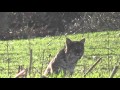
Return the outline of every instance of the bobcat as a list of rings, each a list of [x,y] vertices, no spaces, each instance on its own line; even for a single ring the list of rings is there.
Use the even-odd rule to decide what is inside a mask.
[[[66,38],[66,44],[64,48],[58,52],[58,54],[51,60],[46,69],[43,75],[45,76],[49,74],[55,73],[58,74],[62,69],[65,76],[66,75],[66,71],[69,72],[70,75],[72,75],[74,71],[75,65],[76,65],[78,60],[81,58],[84,53],[84,46],[85,38],[84,38],[80,41],[72,41],[68,38]]]

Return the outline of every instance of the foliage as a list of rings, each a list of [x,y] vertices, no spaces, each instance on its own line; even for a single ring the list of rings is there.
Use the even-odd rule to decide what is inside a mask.
[[[106,29],[115,30],[120,29],[120,13],[118,12],[1,12],[0,15],[1,22],[0,25],[1,28],[0,33],[0,39],[3,40],[19,39],[23,38],[23,39],[27,38],[38,37],[52,36],[68,34],[78,33],[91,32],[105,31]]]

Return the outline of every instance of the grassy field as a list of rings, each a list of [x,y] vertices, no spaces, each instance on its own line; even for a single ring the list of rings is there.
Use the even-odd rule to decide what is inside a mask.
[[[110,75],[115,65],[118,65],[118,70],[116,74],[115,73],[114,78],[120,78],[120,72],[119,68],[120,56],[119,50],[120,44],[120,31],[110,31],[108,32],[97,32],[93,33],[77,34],[70,35],[64,36],[66,35],[61,36],[49,37],[42,38],[38,38],[23,40],[16,40],[4,41],[0,41],[0,78],[14,78],[18,71],[18,66],[21,65],[25,68],[29,68],[30,58],[30,49],[32,49],[32,65],[31,74],[27,73],[27,78],[40,78],[45,69],[49,62],[55,55],[60,49],[64,47],[66,37],[70,38],[72,40],[81,40],[84,36],[86,39],[85,46],[85,50],[84,55],[81,60],[79,60],[75,69],[75,72],[72,77],[70,76],[66,76],[66,78],[109,78]],[[102,58],[100,62],[84,77],[84,75],[88,70],[99,58]],[[55,78],[54,77],[58,78],[62,78],[63,76],[62,71],[59,75],[54,75],[49,77]]]

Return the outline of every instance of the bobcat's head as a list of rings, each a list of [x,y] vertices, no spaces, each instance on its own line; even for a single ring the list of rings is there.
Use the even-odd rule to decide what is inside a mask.
[[[83,56],[84,50],[84,46],[85,38],[81,39],[83,40],[77,41],[72,41],[68,38],[66,38],[66,49],[65,53],[71,55],[77,56],[81,56],[81,53]]]

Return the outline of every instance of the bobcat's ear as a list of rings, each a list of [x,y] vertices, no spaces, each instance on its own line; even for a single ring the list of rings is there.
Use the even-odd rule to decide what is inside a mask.
[[[67,45],[71,43],[72,41],[68,38],[66,38],[66,43]]]
[[[80,42],[84,44],[85,40],[85,38],[83,38]]]

